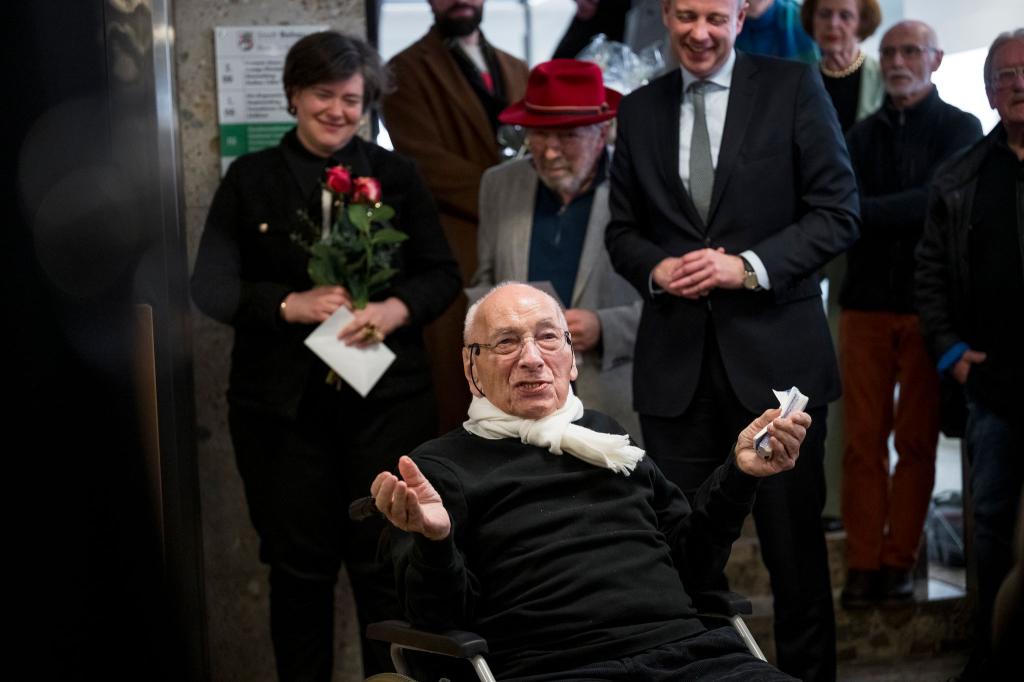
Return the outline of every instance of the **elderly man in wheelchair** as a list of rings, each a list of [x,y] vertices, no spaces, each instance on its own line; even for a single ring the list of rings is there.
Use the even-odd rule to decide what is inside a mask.
[[[780,419],[777,410],[767,411],[740,433],[733,452],[702,486],[691,505],[611,418],[586,410],[570,388],[577,371],[566,322],[555,300],[527,284],[501,284],[470,308],[465,324],[464,368],[474,397],[464,427],[423,445],[399,462],[400,477],[382,471],[370,487],[377,508],[398,528],[408,533],[398,561],[399,592],[411,624],[432,630],[471,629],[487,639],[491,667],[501,680],[793,680],[749,652],[735,631],[727,627],[708,629],[698,620],[688,592],[714,584],[754,500],[759,478],[793,468],[811,418],[801,411]],[[767,459],[755,452],[753,436],[767,425],[772,453]]]

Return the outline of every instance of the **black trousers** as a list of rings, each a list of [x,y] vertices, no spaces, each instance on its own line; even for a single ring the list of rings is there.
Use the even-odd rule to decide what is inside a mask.
[[[229,409],[229,422],[237,463],[244,482],[250,516],[260,538],[260,559],[270,567],[270,607],[271,633],[280,681],[330,681],[334,647],[334,586],[343,560],[353,589],[361,633],[369,622],[403,616],[395,593],[393,569],[388,555],[377,550],[385,524],[380,516],[356,523],[347,518],[349,502],[369,494],[369,485],[380,470],[395,470],[398,458],[433,436],[437,425],[431,389],[398,400],[378,401],[363,399],[350,390],[336,391],[317,377],[310,384],[295,421],[235,407]],[[367,675],[392,670],[386,646],[362,640],[364,669]]]
[[[761,480],[753,512],[763,558],[770,575],[774,601],[774,624],[778,665],[782,670],[806,682],[835,680],[836,673],[835,623],[825,540],[820,520],[826,492],[823,464],[827,405],[807,410],[813,421],[800,452],[795,469]],[[709,323],[700,378],[693,401],[682,415],[673,419],[640,415],[645,446],[665,475],[683,490],[689,500],[707,477],[726,458],[739,432],[758,416],[743,407],[732,388],[712,329]],[[789,386],[771,387],[784,390]]]
[[[519,678],[509,682],[678,682],[682,680],[697,682],[777,682],[792,681],[793,678],[750,654],[734,630],[729,626],[708,631],[628,657],[595,663],[571,670]]]

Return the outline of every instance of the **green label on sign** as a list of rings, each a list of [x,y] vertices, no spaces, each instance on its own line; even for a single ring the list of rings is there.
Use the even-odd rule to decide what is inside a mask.
[[[284,123],[226,124],[220,126],[220,149],[222,157],[235,157],[277,145],[284,134],[295,125],[290,122]]]

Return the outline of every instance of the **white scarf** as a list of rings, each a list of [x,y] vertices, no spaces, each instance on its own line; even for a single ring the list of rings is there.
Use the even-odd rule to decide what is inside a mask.
[[[584,415],[583,403],[570,390],[564,405],[553,413],[541,419],[524,419],[510,415],[498,409],[486,398],[474,396],[468,411],[469,419],[462,424],[466,430],[473,434],[486,439],[519,438],[522,443],[544,448],[557,455],[568,453],[590,464],[629,476],[634,468],[644,456],[645,451],[630,444],[627,435],[602,433],[571,423]]]

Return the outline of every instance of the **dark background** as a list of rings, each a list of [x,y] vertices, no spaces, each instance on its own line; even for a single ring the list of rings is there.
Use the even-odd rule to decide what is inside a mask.
[[[4,563],[14,568],[6,620],[14,631],[12,670],[24,670],[32,679],[181,680],[206,678],[206,664],[187,314],[185,252],[173,199],[164,195],[160,182],[156,99],[153,87],[153,16],[139,3],[80,0],[56,3],[5,3],[3,14],[6,78],[3,135],[3,243],[5,356],[3,457],[8,527]],[[148,469],[137,407],[151,397],[136,389],[134,370],[136,303],[150,306],[153,316],[159,459],[155,469]]]

